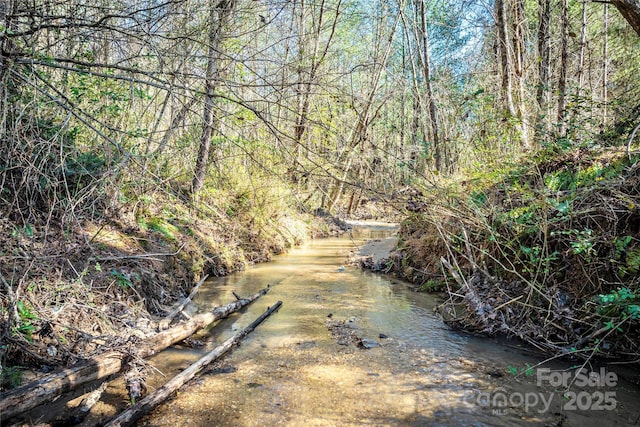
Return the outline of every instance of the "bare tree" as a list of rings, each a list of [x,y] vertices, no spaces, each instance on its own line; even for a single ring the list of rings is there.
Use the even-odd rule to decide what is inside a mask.
[[[323,0],[316,7],[317,11],[312,22],[313,30],[311,34],[312,40],[312,46],[309,59],[304,57],[306,51],[305,8],[305,1],[301,0],[299,5],[298,50],[299,54],[297,75],[299,80],[296,85],[297,105],[296,120],[294,130],[294,140],[297,145],[298,158],[296,162],[300,162],[300,154],[305,145],[304,138],[307,126],[310,105],[312,94],[312,89],[316,83],[319,70],[326,58],[333,41],[340,14],[342,1],[338,0],[332,11],[328,10],[327,0]],[[329,32],[324,43],[322,39],[325,30]],[[325,27],[326,19],[330,19],[328,31]],[[306,70],[303,64],[308,61],[309,65]]]
[[[505,112],[508,117],[515,117],[516,114],[513,97],[511,65],[510,54],[510,46],[507,28],[507,20],[504,0],[495,0],[495,22],[497,34],[497,46],[500,58],[502,83],[502,95]]]
[[[577,95],[579,96],[581,91],[583,90],[585,74],[585,60],[587,40],[587,2],[583,0],[582,4],[581,27],[580,46],[578,66],[577,72],[578,82]]]
[[[557,120],[559,124],[559,134],[562,138],[566,134],[567,96],[567,80],[569,56],[568,48],[569,38],[569,21],[568,0],[562,0],[561,22],[560,33],[560,39],[561,47],[558,86]]]
[[[602,80],[602,92],[603,110],[603,114],[602,121],[603,127],[606,126],[607,120],[608,91],[608,75],[609,69],[608,65],[609,61],[608,54],[608,29],[609,21],[608,4],[604,4],[603,13],[603,54],[602,71],[603,75]]]
[[[340,164],[344,165],[342,175],[335,179],[328,206],[329,211],[332,211],[339,201],[342,196],[347,177],[353,164],[356,153],[356,148],[363,145],[367,138],[367,132],[373,118],[376,97],[378,93],[380,82],[387,65],[400,19],[400,12],[397,13],[388,29],[380,57],[375,62],[375,67],[373,67],[371,79],[366,90],[366,95],[359,105],[359,111],[357,111],[357,120],[354,128],[351,132],[351,136],[348,142],[347,149],[340,158]]]
[[[538,0],[538,53],[539,57],[538,68],[538,81],[536,98],[539,110],[537,125],[538,132],[537,139],[540,139],[542,131],[549,131],[549,119],[550,93],[549,86],[550,82],[551,60],[550,49],[551,51],[550,38],[550,0]]]
[[[203,113],[203,124],[199,147],[192,186],[192,193],[195,194],[203,188],[209,159],[212,136],[215,128],[215,102],[216,90],[219,78],[219,59],[221,42],[223,30],[229,17],[230,17],[237,0],[209,0],[209,26],[208,46],[207,65],[205,81],[206,90]]]
[[[424,0],[420,0],[418,11],[420,23],[419,33],[421,37],[421,53],[420,58],[424,80],[425,91],[425,105],[428,110],[429,133],[431,137],[434,149],[435,168],[439,172],[444,172],[446,161],[444,157],[444,151],[440,139],[436,104],[434,98],[432,84],[431,68],[432,68],[429,55],[429,42],[426,21],[426,9]]]
[[[518,142],[527,148],[530,144],[526,113],[525,65],[524,1],[520,0],[495,0],[495,21],[497,36],[497,47],[500,57],[502,84],[501,89],[504,108],[505,119],[515,119],[515,126]],[[514,98],[514,79],[517,86],[517,96]],[[508,22],[512,23],[512,30],[510,34],[508,27]]]
[[[514,0],[513,35],[514,69],[514,73],[518,87],[518,98],[516,114],[517,115],[519,131],[522,143],[525,147],[529,148],[530,144],[529,132],[526,107],[527,103],[525,67],[525,4],[524,0]]]

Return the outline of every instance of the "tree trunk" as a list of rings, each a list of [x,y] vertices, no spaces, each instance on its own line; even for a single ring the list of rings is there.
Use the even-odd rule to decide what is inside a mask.
[[[351,216],[353,212],[354,208],[356,195],[356,191],[354,189],[351,193],[348,204],[346,213],[347,217]]]
[[[580,95],[584,85],[584,77],[585,55],[587,39],[587,2],[583,1],[582,7],[581,28],[580,48],[578,68],[577,74],[578,82],[577,95]]]
[[[549,81],[551,65],[550,58],[550,0],[538,0],[538,53],[540,59],[538,65],[539,78],[536,97],[539,109],[537,124],[537,140],[540,140],[543,134],[548,132],[550,123],[549,118],[550,93],[549,88]]]
[[[415,88],[414,91],[413,114],[411,122],[411,141],[410,160],[412,169],[420,175],[424,175],[424,171],[419,170],[419,159],[424,149],[424,146],[418,138],[419,135],[421,110],[420,105],[420,94]]]
[[[14,26],[12,19],[16,6],[16,2],[12,0],[5,0],[0,3],[0,24],[5,29],[0,32],[0,126],[0,137],[5,139],[8,125],[9,113],[14,103],[10,102],[11,95],[15,92],[15,85],[9,83],[10,78],[10,68],[13,62],[4,58],[5,54],[10,54],[14,49],[14,43],[7,35]]]
[[[566,134],[566,113],[567,103],[566,99],[567,91],[567,79],[568,57],[568,35],[569,25],[568,0],[562,0],[561,25],[561,60],[559,73],[558,88],[558,100],[557,119],[559,127],[559,136],[563,138]]]
[[[629,23],[639,36],[640,34],[640,0],[612,0],[612,4],[618,9],[623,16]]]
[[[440,173],[444,172],[444,166],[446,162],[439,135],[439,130],[437,118],[437,108],[434,99],[431,81],[431,67],[429,55],[429,43],[426,22],[425,0],[420,0],[420,23],[421,45],[422,50],[421,55],[422,68],[424,80],[426,101],[425,103],[428,110],[430,137],[431,135],[434,152],[435,169]]]
[[[399,181],[403,183],[406,181],[406,174],[404,164],[406,160],[406,154],[405,150],[407,121],[406,112],[406,102],[407,94],[406,89],[403,84],[400,102],[400,120],[399,143],[397,146],[395,157],[399,160],[398,164],[402,165],[398,175]],[[406,60],[405,42],[402,45],[402,70],[405,74],[407,70]]]
[[[511,67],[508,38],[507,35],[506,16],[504,0],[496,0],[495,5],[496,27],[497,31],[498,47],[500,54],[502,82],[502,96],[504,104],[505,114],[506,118],[512,118],[516,116],[512,92]]]
[[[319,6],[319,15],[317,19],[314,23],[315,28],[313,46],[311,56],[311,62],[308,73],[305,73],[303,69],[305,46],[306,43],[304,39],[305,32],[304,0],[301,2],[300,11],[300,22],[298,32],[298,49],[299,53],[298,64],[298,81],[296,86],[298,100],[297,105],[297,113],[296,122],[294,128],[294,140],[297,145],[296,150],[298,153],[297,163],[301,161],[302,153],[306,147],[304,140],[306,131],[311,100],[312,88],[316,81],[319,69],[326,57],[334,37],[340,11],[341,4],[341,0],[339,0],[336,6],[335,17],[332,24],[330,34],[321,52],[320,49],[321,38],[325,19],[326,7],[325,0],[322,0]],[[293,165],[292,168],[294,171],[297,165]]]
[[[203,124],[199,148],[192,185],[192,193],[195,194],[203,188],[208,165],[211,142],[215,124],[215,93],[219,76],[218,56],[219,52],[222,31],[225,23],[230,15],[235,4],[236,0],[209,0],[209,15],[210,25],[208,43],[208,51],[206,75],[206,90],[203,113]]]
[[[602,129],[606,128],[607,122],[607,118],[608,88],[608,19],[608,4],[604,4],[603,17],[603,69],[602,96],[603,106]]]
[[[305,76],[304,67],[306,43],[305,0],[301,0],[298,6],[298,2],[294,2],[294,8],[298,7],[299,11],[299,21],[297,27],[297,51],[298,55],[296,71],[297,77],[296,89],[297,107],[297,113],[296,122],[294,128],[294,139],[297,144],[294,148],[299,154],[301,150],[300,145],[302,141],[306,119],[306,110],[309,104],[305,105],[305,100],[308,103],[308,96],[305,96]],[[296,168],[295,164],[291,167]],[[297,160],[299,161],[300,153]]]
[[[78,366],[68,368],[7,392],[0,395],[0,413],[3,417],[3,421],[44,403],[49,402],[58,396],[82,385],[105,377],[118,372],[125,366],[123,360],[126,355],[119,351],[110,351],[90,359]],[[246,306],[268,292],[269,288],[265,289],[247,298],[196,316],[186,322],[155,335],[140,345],[136,357],[147,358],[188,337],[217,320],[224,318]]]
[[[524,73],[525,65],[525,33],[524,29],[525,13],[525,7],[524,0],[515,0],[514,7],[513,45],[514,55],[514,72],[518,86],[518,99],[516,115],[517,115],[519,131],[522,143],[525,148],[530,148],[529,131],[527,120],[526,100],[525,77]]]
[[[409,132],[410,138],[410,146],[408,160],[412,170],[419,175],[424,175],[425,170],[421,169],[425,166],[423,161],[421,161],[422,155],[425,150],[425,143],[428,139],[427,130],[423,127],[424,120],[421,120],[426,114],[425,100],[419,85],[420,63],[420,48],[421,44],[419,27],[416,20],[420,13],[418,3],[414,3],[414,20],[410,23],[402,8],[399,10],[406,36],[406,42],[402,44],[407,46],[408,60],[410,67],[413,82],[412,86],[413,98],[412,113]],[[417,46],[418,52],[414,53],[413,46]],[[422,134],[422,140],[418,137]],[[413,42],[411,39],[411,34],[413,37]]]

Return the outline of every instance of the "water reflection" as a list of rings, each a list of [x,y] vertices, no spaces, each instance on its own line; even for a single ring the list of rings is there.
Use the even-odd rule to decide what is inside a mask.
[[[428,343],[431,347],[457,353],[469,338],[451,333],[431,311],[437,302],[432,296],[412,293],[405,285],[386,277],[362,271],[356,267],[343,265],[348,255],[366,239],[388,237],[395,230],[390,227],[376,229],[357,229],[339,239],[316,240],[301,248],[293,249],[288,255],[276,257],[272,263],[257,265],[244,272],[211,280],[201,290],[195,302],[202,309],[209,309],[233,299],[232,291],[246,296],[269,284],[274,287],[261,303],[269,305],[279,299],[284,300],[284,305],[277,317],[263,326],[260,335],[273,342],[275,329],[288,331],[286,337],[280,332],[277,339],[282,342],[317,338],[326,335],[324,320],[329,313],[338,318],[355,319],[363,334],[373,337],[383,334],[420,345]],[[247,309],[248,314],[233,321],[233,330],[248,324],[263,308],[258,306]],[[218,340],[228,335],[223,333]]]

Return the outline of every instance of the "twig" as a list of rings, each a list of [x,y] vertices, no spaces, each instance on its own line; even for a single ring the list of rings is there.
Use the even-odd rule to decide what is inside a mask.
[[[465,228],[463,224],[461,228],[462,230],[468,260],[471,264],[472,268],[472,270],[475,274],[475,272],[478,268],[478,266],[475,261],[470,245],[469,240],[466,229]]]
[[[631,161],[631,152],[630,154],[631,147],[633,140],[634,139],[636,134],[640,128],[640,122],[634,129],[631,135],[627,144],[626,151],[627,156]]]
[[[17,299],[10,284],[9,284],[0,271],[0,280],[3,284],[7,291],[7,295],[9,299],[10,313],[8,321],[8,326],[5,332],[6,333],[11,330],[11,326],[12,320],[16,320],[20,318],[17,309]]]
[[[578,368],[577,372],[580,372],[587,364],[598,350],[600,346],[599,342],[593,348],[591,352],[582,365]],[[631,318],[630,316],[626,317],[606,333],[600,342],[605,339],[625,322]],[[571,382],[568,387],[568,388],[572,386],[578,376],[574,376]]]
[[[177,314],[183,310],[186,305],[190,302],[198,291],[201,286],[208,277],[208,274],[201,278],[187,298],[180,304],[166,317],[160,322],[159,329],[162,330],[167,329],[173,319]],[[242,299],[233,293],[237,300]]]
[[[153,259],[153,257],[162,256],[175,256],[184,248],[185,244],[183,244],[178,250],[172,253],[150,253],[134,255],[129,255],[106,257],[89,257],[88,260],[94,262],[112,261],[116,260],[129,259]]]
[[[519,295],[519,296],[512,299],[498,306],[493,309],[495,311],[497,311],[505,306],[506,306],[523,298],[523,295]]]
[[[442,256],[440,260],[443,266],[445,266],[449,272],[458,284],[463,288],[466,284],[461,275],[454,268],[448,260]]]

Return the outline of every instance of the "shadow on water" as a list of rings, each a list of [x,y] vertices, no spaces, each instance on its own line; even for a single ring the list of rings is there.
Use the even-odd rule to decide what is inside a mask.
[[[257,426],[268,425],[427,425],[431,426],[594,425],[633,425],[640,416],[638,387],[618,377],[615,385],[575,389],[581,396],[580,408],[572,410],[560,387],[549,382],[547,377],[538,378],[538,369],[530,375],[522,371],[545,358],[514,343],[470,336],[448,329],[433,311],[437,301],[434,296],[412,292],[407,285],[391,277],[373,274],[344,264],[349,253],[366,239],[383,239],[395,231],[390,226],[356,228],[350,235],[335,239],[318,240],[241,273],[211,280],[203,287],[194,303],[202,311],[234,300],[232,292],[247,296],[271,283],[273,290],[239,314],[218,323],[203,335],[207,347],[198,350],[175,348],[158,356],[154,362],[168,377],[185,368],[203,353],[245,326],[277,300],[283,300],[283,308],[263,324],[229,356],[182,390],[176,397],[139,422],[148,426],[185,425]],[[360,338],[368,338],[378,345],[366,351],[353,344],[340,345],[326,327],[329,314],[331,320],[344,320]],[[599,392],[613,392],[617,408],[610,410],[591,410]],[[550,367],[554,369],[568,369],[570,364],[555,361]]]

